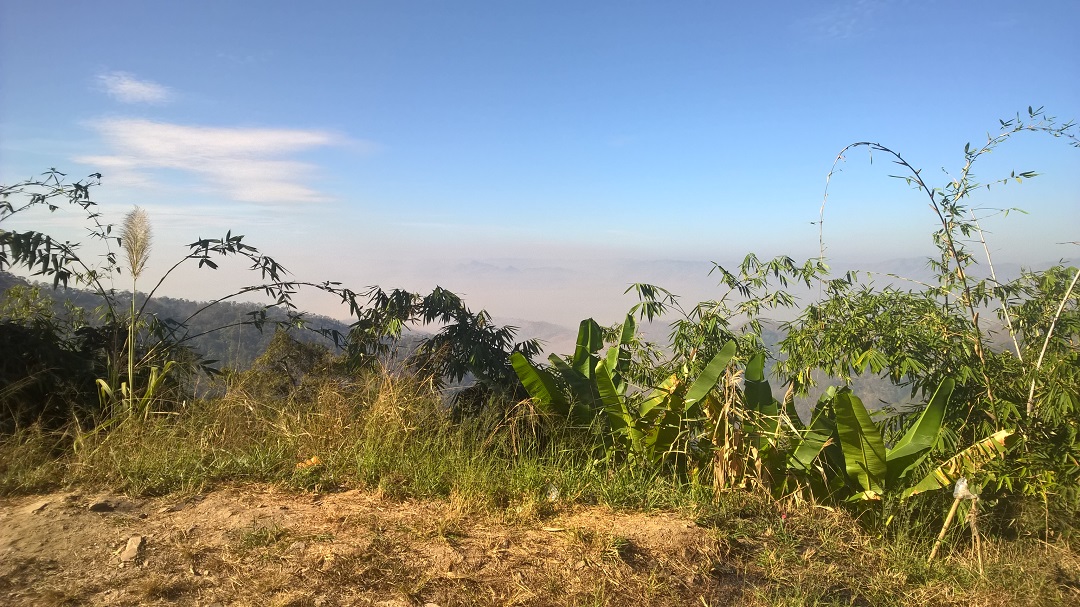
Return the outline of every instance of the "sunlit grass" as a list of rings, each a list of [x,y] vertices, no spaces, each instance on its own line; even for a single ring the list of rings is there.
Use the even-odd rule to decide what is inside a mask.
[[[969,548],[953,544],[939,563],[925,563],[933,533],[893,532],[884,535],[841,510],[776,502],[766,496],[736,489],[715,496],[711,487],[679,480],[663,470],[646,465],[627,466],[605,459],[588,432],[572,432],[524,407],[457,421],[433,387],[408,376],[377,372],[350,380],[315,378],[285,396],[269,398],[251,377],[232,378],[222,398],[196,402],[169,414],[134,417],[100,432],[71,429],[59,434],[26,428],[0,441],[0,492],[7,495],[49,491],[70,485],[139,495],[202,492],[223,484],[267,483],[298,492],[328,492],[360,487],[391,498],[446,500],[458,514],[491,513],[518,521],[539,521],[586,504],[619,511],[673,510],[713,534],[718,558],[701,562],[697,575],[716,580],[737,579],[743,588],[741,602],[751,605],[1065,604],[1080,591],[1080,562],[1072,548],[997,540],[985,542],[982,575]],[[670,604],[671,582],[650,577],[627,564],[639,557],[625,536],[580,536],[580,551],[611,575],[595,581],[591,597],[598,604],[622,604],[620,589],[631,585],[638,598]],[[281,544],[288,531],[253,522],[236,540],[238,547],[257,551]],[[453,538],[460,519],[448,519],[432,526],[434,538]],[[401,576],[400,584],[415,583],[409,576]]]

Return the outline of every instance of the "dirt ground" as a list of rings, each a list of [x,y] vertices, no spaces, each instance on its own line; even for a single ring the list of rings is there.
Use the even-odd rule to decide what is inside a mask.
[[[74,492],[0,499],[0,605],[249,605],[298,606],[368,605],[384,607],[474,605],[739,604],[747,582],[739,572],[718,566],[722,550],[715,536],[692,521],[669,514],[623,514],[600,508],[552,508],[553,512],[498,515],[469,513],[449,502],[400,501],[360,491],[317,495],[285,493],[266,486],[223,488],[198,496],[142,499]]]

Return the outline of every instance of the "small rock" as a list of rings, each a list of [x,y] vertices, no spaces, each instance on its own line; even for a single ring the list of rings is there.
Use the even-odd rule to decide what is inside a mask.
[[[26,510],[27,513],[32,514],[38,514],[52,503],[48,500],[44,500],[31,505]]]
[[[132,562],[137,558],[139,550],[142,546],[144,539],[141,535],[134,535],[129,538],[123,551],[121,552],[120,557],[121,562]]]
[[[553,483],[548,483],[544,488],[544,494],[547,501],[552,503],[558,501],[560,497],[560,493],[557,487]]]
[[[115,506],[110,502],[106,500],[99,500],[91,503],[88,507],[89,511],[94,512],[110,512],[115,510]]]

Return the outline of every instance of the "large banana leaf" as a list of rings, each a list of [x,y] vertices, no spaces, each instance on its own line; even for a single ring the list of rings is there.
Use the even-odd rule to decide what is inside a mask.
[[[617,390],[605,360],[601,360],[597,365],[595,371],[595,379],[612,434],[616,442],[628,450],[639,453],[642,451],[641,444],[644,434],[635,419],[626,396]]]
[[[547,370],[535,367],[519,352],[514,352],[510,358],[511,364],[526,390],[542,409],[563,417],[570,417],[570,404],[559,389],[555,379]]]
[[[748,360],[744,374],[744,392],[747,404],[750,408],[770,416],[776,416],[779,410],[777,402],[773,397],[770,384],[765,378],[764,373],[765,354],[759,351]]]
[[[757,451],[757,469],[760,480],[770,487],[777,498],[785,492],[788,462],[788,453],[785,449],[781,435],[780,403],[773,397],[770,383],[765,378],[765,352],[758,352],[748,360],[744,373],[744,395],[747,412],[747,428],[753,428],[750,438]]]
[[[641,403],[638,408],[638,416],[645,420],[650,420],[667,408],[670,396],[676,392],[679,381],[676,375],[671,375],[652,391]]]
[[[675,411],[668,410],[658,422],[652,426],[644,437],[644,442],[643,446],[645,455],[652,461],[659,462],[677,441],[683,430],[682,426],[683,416]]]
[[[621,328],[619,343],[611,348],[607,353],[607,360],[608,368],[612,370],[613,376],[617,384],[626,372],[629,366],[631,358],[631,353],[628,347],[632,342],[636,333],[636,321],[632,313],[627,315]]]
[[[570,395],[578,403],[589,409],[594,409],[600,407],[600,400],[595,378],[591,375],[587,376],[583,375],[559,356],[552,354],[549,360],[552,364],[552,369],[557,372],[560,380],[568,387]]]
[[[1004,456],[1011,444],[1014,431],[1010,430],[1000,430],[992,435],[971,445],[944,462],[932,471],[917,484],[904,492],[903,497],[908,497],[922,492],[951,487],[959,477],[970,474],[977,470],[980,466],[993,459]]]
[[[813,464],[821,452],[828,446],[835,444],[833,440],[836,430],[836,424],[829,416],[823,406],[817,406],[815,410],[809,427],[802,432],[798,439],[798,443],[789,459],[789,464],[793,469],[803,472],[810,472],[813,468]]]
[[[921,462],[937,440],[947,405],[954,388],[955,382],[947,377],[940,384],[918,420],[887,453],[887,473],[886,486],[893,487]]]
[[[867,496],[880,493],[884,490],[887,474],[886,449],[879,430],[872,421],[862,402],[847,387],[838,391],[834,400],[837,431],[843,450],[847,475],[857,483]]]
[[[717,386],[724,371],[736,353],[736,341],[730,340],[714,357],[687,391],[683,405],[683,409],[688,412],[698,409],[697,405]]]
[[[580,322],[575,352],[570,364],[583,376],[591,378],[597,359],[596,353],[603,347],[602,329],[591,317]]]
[[[785,396],[785,400],[783,404],[783,409],[786,417],[793,428],[797,431],[804,431],[806,428],[802,422],[802,421],[795,406],[793,391],[789,391]]]

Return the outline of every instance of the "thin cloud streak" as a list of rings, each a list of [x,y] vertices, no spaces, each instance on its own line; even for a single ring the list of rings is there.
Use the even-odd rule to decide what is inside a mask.
[[[107,94],[115,99],[124,103],[147,103],[156,104],[170,102],[173,96],[172,91],[167,87],[151,81],[138,79],[131,73],[120,71],[112,71],[98,76],[98,80],[103,86]]]
[[[876,16],[883,4],[878,0],[841,0],[822,10],[814,16],[803,20],[797,24],[798,28],[819,39],[848,39],[872,30]]]
[[[119,118],[99,120],[91,125],[114,152],[110,155],[94,155],[77,158],[78,162],[110,170],[110,178],[126,184],[152,185],[153,179],[146,174],[156,169],[173,169],[197,175],[211,189],[235,201],[257,204],[315,203],[327,201],[331,198],[305,184],[317,170],[315,165],[290,159],[289,155],[316,148],[344,144],[343,138],[328,132],[315,130],[188,126],[140,119]]]

